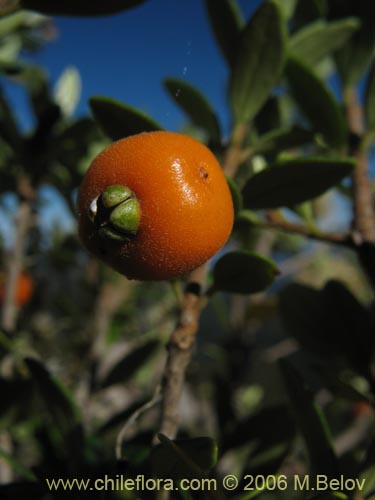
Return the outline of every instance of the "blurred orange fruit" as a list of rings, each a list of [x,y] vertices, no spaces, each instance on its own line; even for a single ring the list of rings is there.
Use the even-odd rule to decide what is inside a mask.
[[[15,301],[18,306],[23,306],[29,302],[31,298],[33,293],[34,287],[33,281],[30,275],[26,272],[21,272],[18,277],[16,290]],[[5,297],[5,285],[6,287],[5,273],[0,273],[0,305],[2,305],[4,301]]]

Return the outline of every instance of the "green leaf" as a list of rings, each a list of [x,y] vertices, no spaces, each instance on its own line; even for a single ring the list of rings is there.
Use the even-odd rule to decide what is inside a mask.
[[[293,17],[293,16],[298,0],[279,0],[279,4],[281,8],[282,8],[286,19],[288,20]]]
[[[5,16],[0,18],[0,38],[4,38],[8,35],[12,34],[24,25],[27,21],[29,14],[25,12],[20,11],[13,14]]]
[[[319,20],[306,26],[293,35],[290,39],[288,48],[291,55],[296,57],[308,65],[314,65],[319,62],[322,58],[330,54],[342,46],[353,34],[360,26],[360,20],[353,18],[349,18],[328,23],[324,21]]]
[[[60,0],[56,1],[46,0],[21,0],[21,7],[25,9],[34,10],[49,15],[80,16],[94,16],[114,14],[140,5],[147,0],[91,0],[88,2],[85,0]]]
[[[338,472],[338,463],[333,448],[331,435],[325,418],[320,408],[315,401],[313,393],[307,386],[303,378],[303,374],[298,372],[291,362],[284,358],[280,363],[280,367],[284,378],[285,384],[298,426],[304,438],[309,455],[312,474],[324,474],[330,477],[334,477]]]
[[[160,344],[157,340],[152,340],[134,350],[127,355],[114,366],[100,383],[100,388],[105,388],[117,383],[124,383],[134,375],[156,351]]]
[[[304,0],[299,0],[295,9],[293,19],[293,25],[294,29],[298,29],[317,20],[321,18],[325,18],[327,14],[326,10],[327,10],[326,0],[310,0],[307,2]]]
[[[283,18],[280,9],[275,1],[268,0],[256,11],[243,31],[240,40],[235,63],[230,78],[229,98],[236,123],[242,123],[251,121],[267,100],[272,90],[278,82],[284,62],[286,36]]]
[[[212,142],[216,145],[220,144],[221,136],[220,126],[214,110],[204,95],[200,91],[190,84],[182,80],[169,78],[169,79],[164,80],[164,84],[170,95],[189,117],[192,123],[197,127],[202,129],[207,135],[211,142]]]
[[[218,456],[218,450],[217,443],[212,439],[208,437],[203,437],[188,439],[169,440],[166,436],[160,434],[159,438],[162,443],[154,447],[151,453],[151,463],[156,477],[166,478],[181,479],[188,477],[201,477],[212,469],[216,465]]]
[[[213,270],[214,286],[215,289],[232,293],[247,294],[258,293],[270,286],[278,272],[276,264],[272,261],[264,257],[246,250],[228,252],[217,261]]]
[[[268,209],[293,206],[317,197],[338,184],[351,173],[355,165],[354,160],[342,158],[300,158],[277,163],[270,167],[265,169],[251,177],[243,189],[244,207],[250,209]]]
[[[365,0],[329,0],[329,18],[334,19],[338,19],[351,16],[360,18],[361,26],[345,44],[336,53],[335,57],[338,70],[345,87],[357,83],[368,69],[373,60],[374,54],[374,42],[375,20],[373,14],[373,3]]]
[[[227,176],[227,181],[231,192],[235,215],[236,213],[237,215],[242,208],[243,201],[242,203],[242,195],[237,185],[234,180],[228,177]]]
[[[230,66],[232,67],[236,56],[238,43],[240,35],[244,22],[236,0],[205,0],[206,7],[210,23],[218,45],[219,46],[224,57]]]
[[[282,109],[281,103],[279,98],[275,96],[270,96],[260,110],[256,116],[254,122],[258,134],[267,135],[271,130],[281,129],[282,125]]]
[[[375,130],[375,63],[373,63],[368,79],[365,92],[365,114],[367,126],[367,130],[374,132]]]
[[[0,59],[0,74],[3,74],[9,77],[16,77],[20,75],[27,69],[27,65],[24,64],[17,61],[3,60]]]
[[[110,98],[98,96],[90,97],[89,103],[95,118],[105,133],[113,140],[117,140],[137,133],[158,130],[163,130],[160,125],[146,114],[132,107]]]
[[[259,137],[254,144],[253,149],[255,154],[266,153],[272,151],[280,152],[287,149],[295,148],[314,141],[314,136],[313,132],[298,126],[291,127],[287,127],[273,130]]]
[[[64,432],[68,432],[74,428],[80,420],[78,411],[66,389],[61,384],[56,377],[49,372],[40,361],[30,358],[26,358],[25,363],[31,374],[32,378],[36,385],[38,391],[57,427]]]
[[[0,86],[0,137],[15,151],[19,150],[22,139],[20,132],[11,108]]]
[[[0,448],[0,459],[5,462],[9,464],[16,473],[20,476],[29,481],[37,481],[36,477],[32,472],[27,469],[7,452],[4,450]]]
[[[321,133],[327,144],[333,147],[340,148],[346,144],[347,136],[347,132],[346,123],[342,111],[333,95],[323,81],[319,78],[306,66],[301,62],[291,57],[286,64],[286,72],[291,92],[299,108],[309,121],[316,131]]]

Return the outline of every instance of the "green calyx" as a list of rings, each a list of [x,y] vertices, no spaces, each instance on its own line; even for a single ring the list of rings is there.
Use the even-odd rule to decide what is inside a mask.
[[[130,239],[136,235],[139,226],[141,213],[139,201],[132,190],[125,186],[118,185],[114,185],[108,187],[91,203],[89,213],[90,220],[97,226],[98,232],[101,237],[119,241],[125,241]]]

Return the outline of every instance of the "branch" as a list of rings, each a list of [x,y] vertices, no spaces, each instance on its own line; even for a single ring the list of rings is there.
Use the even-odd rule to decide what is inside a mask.
[[[185,377],[185,373],[194,349],[196,333],[198,329],[200,313],[203,302],[203,298],[201,292],[205,279],[206,266],[202,266],[191,273],[184,295],[179,318],[177,325],[171,336],[167,347],[168,353],[162,381],[162,391],[163,395],[160,428],[160,432],[171,439],[175,438],[177,432],[179,420],[178,409]]]
[[[354,228],[359,234],[363,241],[375,242],[375,215],[372,208],[373,200],[372,188],[368,172],[368,159],[364,144],[365,138],[363,108],[359,103],[355,86],[350,86],[345,89],[344,96],[345,101],[348,125],[351,132],[360,137],[360,144],[354,152],[357,161],[357,165],[353,174],[354,223]]]
[[[22,270],[25,247],[25,242],[30,225],[33,209],[33,204],[35,197],[34,191],[25,177],[20,177],[18,191],[19,191],[20,201],[15,222],[15,238],[14,245],[11,251],[7,268],[6,284],[4,301],[2,310],[1,323],[2,329],[6,332],[10,333],[14,331],[16,326],[17,314],[16,293],[19,274]]]

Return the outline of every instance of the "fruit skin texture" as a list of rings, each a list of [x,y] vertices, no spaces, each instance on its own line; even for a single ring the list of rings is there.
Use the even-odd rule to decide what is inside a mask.
[[[234,215],[231,193],[221,168],[211,151],[197,140],[178,133],[159,131],[142,133],[119,140],[108,147],[96,157],[85,175],[78,193],[78,216],[80,239],[90,252],[130,279],[149,280],[169,280],[185,274],[207,261],[225,244],[232,230]],[[131,189],[139,201],[141,216],[137,234],[127,241],[116,241],[99,236],[97,228],[88,215],[92,201],[106,188],[113,185],[123,185]]]
[[[34,290],[34,286],[33,281],[29,274],[25,271],[20,273],[18,277],[16,290],[15,301],[18,307],[21,307],[27,304],[30,300],[32,296]],[[2,305],[4,301],[5,297],[5,274],[1,273],[0,276],[0,305]]]

